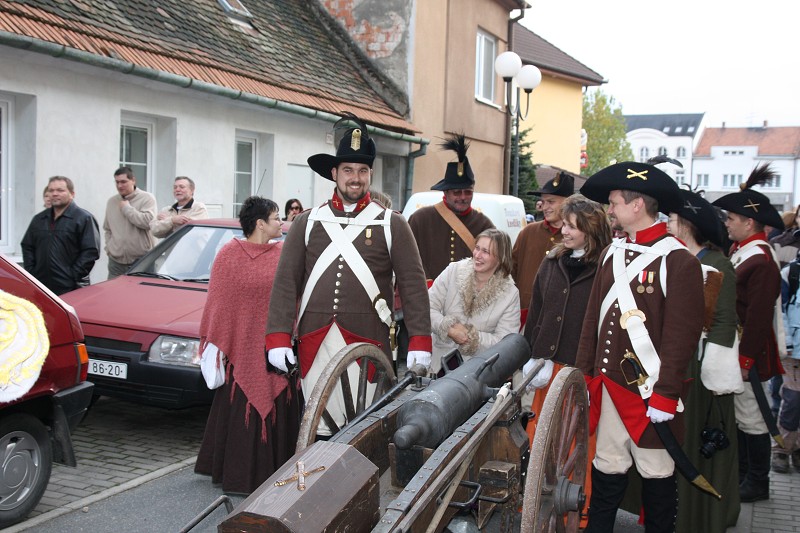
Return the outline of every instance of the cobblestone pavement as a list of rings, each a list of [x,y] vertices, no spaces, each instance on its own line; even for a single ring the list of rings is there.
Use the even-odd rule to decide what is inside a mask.
[[[36,516],[142,477],[195,456],[199,449],[208,413],[208,407],[200,407],[181,410],[170,410],[139,405],[101,396],[72,435],[78,463],[76,468],[54,465],[49,485],[41,501],[29,517]]]

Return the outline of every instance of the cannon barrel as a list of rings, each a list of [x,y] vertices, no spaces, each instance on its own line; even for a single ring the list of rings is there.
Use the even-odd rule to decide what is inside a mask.
[[[526,339],[518,334],[509,334],[492,347],[471,358],[459,367],[437,380],[402,405],[398,411],[398,428],[394,435],[394,442],[398,449],[410,449],[414,444],[434,449],[449,436],[487,401],[492,395],[492,389],[500,386],[530,358],[530,347]]]

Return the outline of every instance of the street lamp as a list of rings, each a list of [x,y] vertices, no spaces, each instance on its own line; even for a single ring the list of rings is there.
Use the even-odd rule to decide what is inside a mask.
[[[526,120],[530,107],[530,94],[541,82],[541,72],[535,65],[523,65],[519,55],[511,51],[507,51],[500,54],[495,61],[495,73],[504,80],[506,88],[506,108],[514,126],[514,168],[513,173],[514,187],[513,192],[515,197],[519,195],[519,120]],[[523,114],[520,98],[520,88],[526,93],[525,111]],[[516,80],[516,109],[512,103],[512,85]]]

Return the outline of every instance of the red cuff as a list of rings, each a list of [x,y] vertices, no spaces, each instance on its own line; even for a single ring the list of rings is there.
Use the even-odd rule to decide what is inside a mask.
[[[678,401],[667,398],[659,395],[654,392],[649,399],[648,405],[653,408],[665,412],[672,414],[675,414],[677,409]]]
[[[754,359],[741,355],[740,354],[739,359],[740,368],[748,370],[753,367],[754,363]]]
[[[274,333],[265,335],[265,349],[268,350],[275,348],[281,348],[286,347],[291,348],[292,344],[290,334],[286,333]]]
[[[417,351],[432,352],[432,339],[430,335],[426,336],[411,336],[409,340],[409,344],[408,351]]]

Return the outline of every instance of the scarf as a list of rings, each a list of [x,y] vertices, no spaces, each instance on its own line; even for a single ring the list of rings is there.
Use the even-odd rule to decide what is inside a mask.
[[[248,400],[245,423],[249,423],[250,404],[254,407],[262,420],[262,441],[266,441],[266,419],[271,414],[274,419],[274,401],[289,385],[286,377],[267,372],[264,351],[264,330],[267,320],[269,299],[283,243],[254,244],[245,240],[234,239],[225,245],[217,255],[212,268],[207,299],[200,326],[201,352],[210,341],[226,355],[230,364],[226,380],[233,379],[230,402],[237,385]]]

